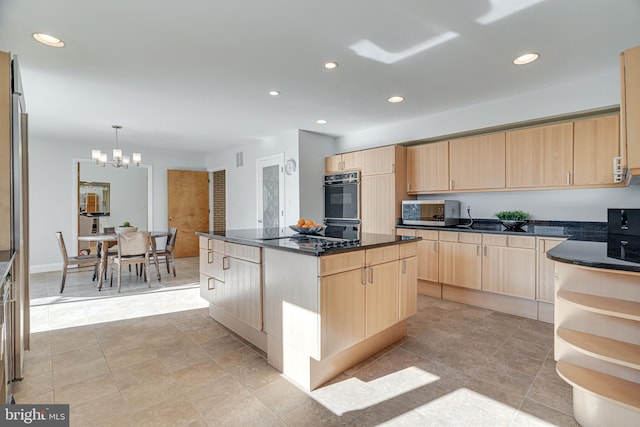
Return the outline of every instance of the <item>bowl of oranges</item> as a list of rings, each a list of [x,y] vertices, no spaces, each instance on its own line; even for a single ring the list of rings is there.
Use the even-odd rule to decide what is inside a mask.
[[[322,231],[327,227],[320,224],[316,224],[313,220],[309,219],[306,220],[302,218],[298,220],[297,225],[291,225],[290,228],[295,231],[302,234],[314,234]]]

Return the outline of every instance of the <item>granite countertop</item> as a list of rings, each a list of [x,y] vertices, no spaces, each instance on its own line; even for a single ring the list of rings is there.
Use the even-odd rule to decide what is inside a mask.
[[[607,223],[603,222],[556,221],[549,221],[531,220],[518,231],[509,231],[496,220],[488,219],[475,219],[471,228],[462,225],[445,227],[431,226],[405,225],[398,224],[396,228],[423,229],[445,231],[465,232],[495,234],[524,235],[542,237],[556,237],[565,238],[573,240],[598,241],[606,241],[607,237]],[[464,224],[469,221],[463,221]]]
[[[275,229],[246,229],[219,231],[197,232],[196,234],[200,236],[253,246],[286,250],[308,255],[320,256],[358,250],[367,249],[420,240],[419,237],[400,236],[366,233],[359,233],[357,241],[350,234],[335,232],[328,234],[322,233],[317,237],[327,237],[335,241],[342,239],[347,239],[351,241],[347,246],[326,248],[319,246],[317,241],[313,239],[314,235],[308,236],[299,234],[288,228],[277,228]]]
[[[640,236],[630,236],[610,234],[606,242],[569,240],[553,248],[547,252],[547,257],[555,261],[588,267],[623,271],[640,272]]]

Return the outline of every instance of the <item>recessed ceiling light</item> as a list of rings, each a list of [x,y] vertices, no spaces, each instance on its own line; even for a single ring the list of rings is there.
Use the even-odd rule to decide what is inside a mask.
[[[527,53],[518,57],[513,60],[513,64],[518,65],[524,65],[532,62],[538,59],[540,55],[537,53]]]
[[[273,91],[269,91],[269,95],[273,96],[277,96],[280,95],[280,92],[275,90],[271,90]]]
[[[338,64],[337,62],[333,61],[329,61],[324,64],[324,67],[327,69],[333,69],[337,68]]]
[[[389,98],[388,97],[388,102],[393,103],[397,103],[402,102],[404,101],[404,97],[400,96],[393,96]]]
[[[328,121],[324,119],[320,119],[316,120],[316,123],[319,124],[323,125],[328,123]]]
[[[32,37],[37,41],[48,46],[55,47],[64,47],[65,43],[61,40],[51,35],[43,33],[32,33]]]

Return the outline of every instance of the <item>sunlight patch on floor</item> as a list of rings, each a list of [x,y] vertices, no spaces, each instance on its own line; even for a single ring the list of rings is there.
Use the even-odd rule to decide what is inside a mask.
[[[34,333],[107,322],[150,316],[208,307],[208,302],[200,297],[198,284],[191,286],[185,286],[178,288],[168,288],[156,290],[139,294],[102,297],[54,297],[35,299],[31,301],[31,332]]]
[[[341,415],[354,411],[358,411],[376,405],[437,381],[439,377],[416,367],[409,367],[388,375],[366,382],[354,377],[329,385],[311,393],[313,398],[336,415]]]

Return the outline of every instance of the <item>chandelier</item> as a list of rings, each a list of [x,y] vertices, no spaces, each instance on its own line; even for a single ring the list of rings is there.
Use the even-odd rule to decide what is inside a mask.
[[[107,157],[107,153],[104,153],[99,150],[91,150],[92,158],[93,162],[104,167],[108,165],[118,168],[122,167],[127,168],[132,161],[135,166],[139,166],[141,162],[141,153],[133,152],[131,160],[129,156],[123,156],[122,150],[118,146],[118,130],[123,127],[119,125],[111,125],[115,130],[115,147],[113,150],[113,160],[109,161]]]

